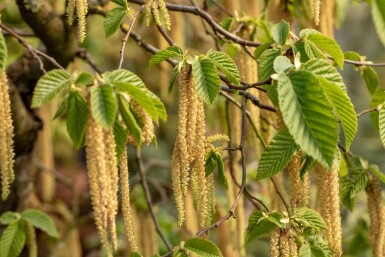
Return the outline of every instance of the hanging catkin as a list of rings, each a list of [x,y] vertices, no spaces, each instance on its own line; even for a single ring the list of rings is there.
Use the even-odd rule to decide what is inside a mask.
[[[141,142],[142,146],[148,145],[151,143],[155,136],[154,129],[154,125],[150,115],[135,101],[131,100],[130,104],[133,110],[137,115],[138,116],[141,127],[142,135]],[[132,145],[137,146],[137,145],[133,136],[133,135],[129,134],[128,139],[128,143]]]
[[[8,196],[10,192],[9,188],[11,184],[14,180],[14,172],[13,168],[14,164],[14,144],[13,140],[14,130],[12,118],[11,113],[11,106],[9,90],[7,78],[5,72],[2,72],[0,76],[0,119],[2,122],[0,126],[0,165],[1,187],[2,191],[1,196],[4,201]]]
[[[145,24],[147,27],[149,26],[151,21],[152,16],[154,20],[156,25],[160,26],[164,25],[168,31],[169,30],[171,29],[171,19],[170,17],[165,3],[164,0],[146,0],[145,7],[144,6],[145,16]]]
[[[82,42],[84,41],[86,34],[86,16],[88,12],[88,5],[87,0],[69,0],[68,3],[66,10],[68,23],[72,25],[74,21],[75,10],[76,11],[76,15],[78,19],[78,27],[79,41]]]
[[[279,257],[280,255],[279,245],[280,241],[280,231],[281,230],[277,229],[273,231],[270,237],[270,256],[273,257]]]
[[[325,221],[326,225],[326,228],[324,232],[325,237],[328,242],[329,246],[333,253],[333,256],[338,257],[342,255],[341,223],[340,208],[339,183],[339,162],[337,159],[333,164],[332,169],[329,171],[325,169],[325,168],[318,164],[316,166],[318,195],[317,194],[317,199],[319,206],[321,215]]]
[[[374,256],[384,256],[385,252],[385,207],[383,201],[381,189],[379,185],[378,179],[372,177],[368,185],[366,190],[367,196],[367,200],[368,208],[370,219],[371,224],[370,225],[370,240],[372,247],[372,249]]]
[[[320,12],[321,4],[321,0],[312,0],[311,11],[312,9],[312,14],[314,21],[315,25],[318,26],[320,22]]]
[[[129,179],[128,160],[126,148],[122,154],[119,165],[121,182],[121,188],[122,208],[121,206],[122,211],[123,219],[126,235],[129,245],[130,251],[138,251],[138,247],[136,239],[134,233],[132,218],[132,214],[130,202],[130,194]]]
[[[318,0],[319,12],[319,31],[326,35],[330,37],[334,37],[334,24],[335,4],[335,0]]]
[[[288,165],[287,169],[289,177],[290,193],[291,199],[290,203],[292,208],[309,207],[310,190],[309,187],[310,182],[309,179],[309,173],[305,173],[303,182],[300,177],[301,163],[301,154],[299,153],[294,155]]]

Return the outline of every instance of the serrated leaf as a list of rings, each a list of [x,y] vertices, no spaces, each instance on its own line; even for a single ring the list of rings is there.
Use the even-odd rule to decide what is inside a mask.
[[[188,250],[202,257],[223,257],[222,254],[217,246],[212,242],[205,239],[199,238],[192,238],[185,242],[184,247],[184,249]]]
[[[307,40],[309,40],[322,50],[331,56],[340,68],[342,69],[344,64],[344,55],[340,47],[336,42],[336,41],[322,34],[312,34],[308,36],[307,35]]]
[[[280,22],[272,26],[271,31],[271,35],[274,41],[280,45],[282,45],[283,46],[285,44],[289,34],[290,29],[289,25],[290,24],[283,20],[280,21]]]
[[[350,176],[346,176],[341,178],[340,186],[340,190],[341,202],[351,211],[353,211],[355,200],[354,200],[356,192],[357,193],[365,189],[367,185],[368,181],[368,176],[366,171],[362,169],[358,169],[360,170],[355,170]]]
[[[370,108],[375,108],[384,103],[385,101],[385,89],[378,87],[374,93],[373,93],[371,102],[370,103]],[[371,112],[370,115],[371,121],[375,128],[375,129],[379,131],[379,122],[378,124],[379,118],[379,112],[375,111],[376,112]]]
[[[221,155],[217,152],[215,152],[215,158],[217,163],[218,173],[218,179],[221,184],[227,189],[228,189],[228,182],[225,174],[224,163],[224,162]]]
[[[318,230],[326,228],[326,226],[325,222],[321,216],[318,212],[312,209],[305,207],[300,207],[302,208],[298,208],[294,209],[292,218],[295,219],[300,222],[303,220],[306,221],[304,224],[308,224],[309,227],[314,228]]]
[[[92,84],[93,82],[94,77],[89,73],[87,72],[82,72],[77,78],[75,82],[76,85],[79,86],[84,86]]]
[[[320,32],[314,29],[304,29],[300,31],[300,38],[305,38],[310,35],[315,34],[321,34]]]
[[[265,235],[269,233],[279,227],[274,223],[273,223],[267,219],[268,215],[259,210],[256,210],[250,215],[247,230],[246,228],[245,239],[245,243],[249,243],[252,239]]]
[[[305,244],[301,246],[299,250],[299,257],[313,257],[311,252],[311,248],[309,244]]]
[[[346,51],[348,52],[344,52],[344,59],[356,61],[360,61],[361,59],[361,57],[359,53],[352,51]]]
[[[371,95],[373,95],[377,88],[379,84],[379,78],[377,73],[372,67],[368,66],[365,66],[362,71],[362,75],[365,81],[367,87]]]
[[[144,83],[137,75],[130,71],[123,69],[119,69],[114,71],[104,73],[103,76],[106,79],[111,83],[117,85],[121,85],[125,83],[131,85],[128,87],[132,88],[132,86],[139,88],[151,99],[152,103],[147,103],[146,108],[142,106],[148,113],[158,125],[159,119],[164,123],[167,119],[167,114],[164,106],[160,98],[153,93],[149,90],[147,88]],[[155,110],[149,107],[154,106]],[[137,93],[141,96],[143,94]],[[147,106],[148,108],[150,109],[146,110]]]
[[[294,153],[298,150],[298,146],[295,142],[293,138],[290,134],[287,128],[286,128],[279,131],[274,137],[270,143],[263,152],[260,160],[257,172],[257,180],[261,180],[270,177],[283,170],[287,165],[291,159]]]
[[[60,103],[53,118],[53,120],[57,119],[58,118],[66,111],[68,102],[68,97],[65,97]]]
[[[1,236],[0,241],[0,257],[15,257],[19,256],[21,252],[24,247],[26,240],[26,235],[25,230],[23,224],[19,221],[15,221],[8,226],[6,227]]]
[[[282,214],[276,211],[271,211],[268,215],[267,220],[268,220],[273,223],[279,227],[283,228],[284,226],[282,222],[280,221],[285,217]]]
[[[373,0],[372,2],[371,0],[372,12],[372,17],[376,28],[377,34],[384,46],[385,46],[385,2],[382,0]]]
[[[205,175],[206,177],[213,173],[213,172],[217,166],[217,164],[215,158],[215,151],[213,150],[211,150],[207,155],[205,159]]]
[[[78,91],[71,91],[68,97],[68,102],[67,109],[68,107],[66,123],[68,133],[76,149],[79,149],[82,145],[84,141],[85,131],[87,124],[88,117],[88,113],[87,104],[82,94]]]
[[[349,98],[346,92],[344,91],[337,85],[328,81],[324,79],[321,79],[321,84],[324,88],[324,92],[325,92],[330,102],[333,106],[336,114],[340,121],[344,131],[346,148],[349,152],[350,146],[357,131],[357,116],[355,112],[354,107]]]
[[[324,59],[326,60],[327,58],[325,54],[312,42],[308,40],[304,40],[304,49],[306,53],[307,56],[311,59]]]
[[[116,153],[118,158],[120,158],[124,150],[125,150],[128,138],[128,130],[126,129],[116,120],[114,124],[114,130],[113,130],[116,146]]]
[[[180,47],[176,46],[169,46],[169,47],[161,51],[160,51],[153,55],[149,62],[150,66],[153,66],[163,61],[177,56],[181,56],[183,55],[183,51]]]
[[[274,106],[278,106],[279,103],[278,98],[277,85],[277,81],[273,80],[271,84],[263,86],[263,87],[266,91],[268,97],[273,104]]]
[[[304,180],[304,177],[305,175],[313,165],[315,162],[315,160],[310,156],[306,155],[304,162],[300,171],[300,176],[301,180]]]
[[[294,140],[306,153],[314,158],[327,168],[330,168],[333,162],[337,144],[338,136],[338,125],[332,109],[317,78],[311,73],[307,71],[297,71],[292,73],[289,78],[285,73],[280,73],[278,77],[278,96],[283,118],[288,129]]]
[[[274,61],[276,57],[280,55],[280,50],[276,49],[269,49],[265,51],[264,51],[260,58],[258,65],[258,80],[260,81],[264,81],[270,78],[270,77],[274,72]]]
[[[290,60],[285,56],[280,56],[276,57],[273,64],[274,70],[276,73],[283,72],[284,72],[294,67]]]
[[[8,55],[6,43],[4,37],[2,33],[0,33],[0,72],[4,72],[3,71],[5,68],[7,60]]]
[[[254,52],[254,58],[257,60],[261,57],[262,53],[270,47],[272,43],[270,42],[262,44],[257,47],[256,48]]]
[[[343,81],[343,79],[341,75],[337,72],[336,68],[331,65],[328,61],[320,59],[312,59],[308,61],[303,65],[304,69],[309,71],[315,75],[323,78],[337,85],[346,92],[346,87]]]
[[[31,108],[39,107],[47,103],[53,99],[53,98],[67,87],[69,87],[70,83],[70,75],[67,71],[63,70],[56,69],[48,72],[39,79],[33,93]]]
[[[51,237],[58,238],[59,234],[52,220],[48,215],[41,211],[36,209],[28,209],[21,213],[21,218],[29,223],[35,227],[43,231],[48,235]]]
[[[303,41],[299,41],[292,45],[292,47],[294,55],[295,56],[300,55],[300,62],[303,63],[307,62],[309,59],[309,57],[306,52],[305,47],[305,43]]]
[[[169,84],[168,91],[169,95],[171,93],[175,84],[177,77],[178,79],[179,73],[179,71],[176,65],[172,71],[172,72]]]
[[[9,211],[5,212],[0,216],[0,223],[4,225],[6,225],[10,224],[15,221],[20,219],[20,215],[17,213]]]
[[[105,37],[108,37],[115,33],[119,28],[125,17],[127,12],[125,8],[119,7],[118,7],[108,11],[104,20],[104,27]]]
[[[220,80],[213,63],[210,59],[204,58],[200,60],[197,57],[192,63],[192,71],[194,79],[197,92],[202,98],[206,103],[211,104],[215,101],[220,89]]]
[[[112,2],[126,9],[128,8],[128,5],[126,0],[112,0]]]
[[[238,69],[236,65],[229,55],[223,52],[217,51],[213,51],[208,54],[208,57],[214,64],[216,66],[224,73],[229,80],[231,82],[236,85],[240,85],[240,77]]]
[[[381,140],[385,148],[385,103],[383,103],[383,107],[380,109],[379,114],[379,131]]]
[[[124,101],[120,96],[118,99],[119,108],[119,112],[121,115],[124,122],[129,133],[133,136],[136,143],[139,147],[141,144],[142,136],[142,132],[140,127],[135,118],[135,117]]]
[[[92,114],[96,121],[106,129],[111,128],[114,123],[117,109],[117,105],[114,93],[110,85],[103,85],[101,86],[96,86],[91,89],[91,108]]]

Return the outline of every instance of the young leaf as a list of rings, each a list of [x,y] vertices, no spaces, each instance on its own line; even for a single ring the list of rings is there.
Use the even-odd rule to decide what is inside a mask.
[[[345,91],[346,91],[346,87],[343,81],[343,79],[341,75],[337,72],[336,68],[331,65],[328,61],[320,59],[312,59],[308,61],[303,65],[304,69],[309,71],[315,75],[323,78],[334,84],[338,85],[339,87]]]
[[[300,247],[299,252],[299,257],[313,257],[311,250],[311,248],[309,244],[304,244]]]
[[[128,5],[126,0],[113,0],[111,1],[118,5],[126,9],[128,8]]]
[[[380,171],[378,166],[376,165],[369,165],[369,168],[370,172],[374,174],[381,182],[385,184],[385,174],[384,174]]]
[[[126,129],[116,120],[114,124],[114,132],[113,130],[116,146],[116,153],[118,158],[120,158],[124,150],[125,150],[128,138],[128,130]]]
[[[93,82],[94,77],[89,73],[87,72],[82,72],[77,78],[75,82],[76,85],[80,86],[84,86],[92,84]]]
[[[223,52],[217,51],[211,51],[213,52],[209,53],[208,57],[214,64],[216,66],[224,73],[229,80],[231,82],[236,85],[240,85],[240,77],[239,72],[236,65],[229,55]]]
[[[260,58],[258,66],[258,80],[260,81],[264,81],[270,78],[270,77],[274,72],[274,59],[278,56],[280,55],[280,50],[276,49],[269,49],[265,51],[264,51]]]
[[[220,89],[220,80],[213,63],[210,59],[204,58],[200,60],[197,57],[192,63],[192,70],[196,88],[198,93],[206,103],[211,104],[215,101]]]
[[[344,59],[348,60],[359,61],[361,60],[361,57],[359,53],[352,51],[346,51],[348,52],[344,52]]]
[[[339,45],[332,39],[322,34],[312,34],[306,37],[308,38],[306,39],[312,42],[318,47],[325,52],[330,55],[341,69],[343,68],[344,62],[344,55]]]
[[[139,146],[141,145],[142,133],[141,129],[134,116],[130,109],[128,107],[122,99],[120,96],[118,99],[119,107],[119,111],[122,117],[128,131],[134,138],[137,145]]]
[[[271,34],[274,41],[278,44],[282,46],[286,43],[289,33],[290,30],[289,23],[283,20],[280,21],[280,22],[272,26],[271,30]]]
[[[326,228],[326,226],[325,222],[321,216],[318,212],[312,209],[306,207],[303,207],[295,209],[294,210],[292,218],[298,222],[304,227],[315,228],[313,229],[320,230]]]
[[[367,185],[368,181],[368,176],[366,171],[362,169],[356,169],[350,176],[346,176],[341,178],[340,187],[341,202],[351,211],[353,211],[355,200],[355,195],[356,193],[365,189]]]
[[[24,247],[26,240],[26,235],[25,230],[23,225],[20,221],[16,221],[7,226],[6,228],[3,232],[0,239],[0,257],[15,257],[19,256],[21,252]]]
[[[88,111],[86,102],[82,94],[78,91],[73,91],[69,93],[68,102],[68,109],[66,122],[67,128],[68,133],[71,138],[76,149],[82,147],[88,117]]]
[[[254,58],[257,60],[261,57],[262,53],[270,47],[272,43],[270,42],[262,44],[257,47],[256,48],[254,52]]]
[[[355,112],[354,107],[345,91],[342,90],[337,84],[331,83],[325,79],[320,79],[321,84],[324,88],[324,92],[325,92],[330,102],[333,106],[336,114],[340,121],[343,129],[345,137],[346,149],[349,150],[350,146],[357,131],[357,116]]]
[[[58,94],[63,90],[70,85],[70,76],[68,72],[64,70],[57,69],[48,72],[39,79],[33,93],[32,102],[31,107],[33,108],[42,106],[50,101]]]
[[[283,170],[287,165],[291,159],[293,155],[298,149],[297,145],[290,134],[287,128],[286,128],[279,131],[274,137],[271,142],[266,148],[263,152],[260,160],[259,165],[257,172],[257,180],[261,180],[270,177]]]
[[[383,88],[379,87],[378,87],[374,93],[373,92],[372,99],[370,105],[371,108],[377,108],[377,107],[385,102],[385,91]],[[372,123],[377,130],[379,130],[379,112],[372,112],[371,111],[370,116]]]
[[[284,72],[294,67],[292,63],[290,61],[286,56],[279,56],[277,57],[276,57],[273,64],[274,70],[276,73],[283,72]]]
[[[307,56],[311,59],[323,59],[327,60],[327,58],[323,52],[312,42],[306,39],[304,41],[304,49],[306,53]]]
[[[300,58],[300,62],[303,63],[307,62],[309,59],[309,57],[306,51],[305,46],[305,42],[301,41],[297,41],[296,43],[292,45],[292,49],[295,57],[296,56],[299,54]]]
[[[175,84],[176,80],[177,79],[179,75],[179,71],[177,65],[172,71],[172,72],[169,84],[168,91],[169,95],[171,93]]]
[[[300,176],[301,180],[304,180],[304,177],[306,173],[311,168],[315,162],[315,160],[310,156],[306,155],[303,166],[302,167],[300,171]]]
[[[366,66],[362,71],[362,75],[365,81],[367,87],[371,95],[373,95],[379,84],[379,80],[377,72],[371,67],[370,66]]]
[[[31,224],[35,227],[45,232],[45,233],[51,237],[58,238],[59,234],[52,220],[48,215],[41,211],[36,209],[28,209],[21,213],[21,218]]]
[[[381,140],[385,148],[385,102],[379,112],[379,131]]]
[[[53,120],[57,119],[58,118],[66,111],[68,103],[68,97],[65,97],[60,103],[56,112],[53,118]]]
[[[218,171],[218,179],[221,184],[227,189],[228,189],[228,184],[227,179],[225,174],[224,163],[224,162],[221,155],[217,152],[215,152],[215,158],[217,163]]]
[[[142,255],[137,252],[131,252],[130,256],[128,257],[144,257]]]
[[[117,109],[117,105],[114,93],[110,85],[103,85],[101,86],[93,87],[91,90],[91,108],[92,114],[96,121],[106,129],[111,128],[114,123]]]
[[[7,58],[8,56],[6,43],[4,37],[2,33],[0,33],[1,34],[0,37],[0,72],[1,72],[5,69]]]
[[[278,228],[279,226],[275,223],[271,222],[268,218],[269,216],[261,211],[260,210],[256,210],[250,215],[247,230],[246,228],[245,239],[245,243],[249,243],[252,239],[265,235]]]
[[[305,38],[310,35],[315,34],[321,34],[320,32],[314,29],[304,29],[300,31],[300,37],[301,39]]]
[[[15,221],[20,219],[20,215],[17,213],[9,211],[5,212],[0,216],[0,223],[4,225],[8,225]]]
[[[111,10],[107,13],[105,18],[104,21],[104,26],[105,36],[108,37],[115,33],[119,28],[125,17],[127,12],[126,9],[127,8],[118,7]]]
[[[199,238],[192,238],[185,242],[184,247],[184,249],[188,250],[202,257],[223,257],[222,254],[217,246],[212,242],[205,239]]]
[[[385,46],[385,2],[382,0],[373,0],[372,2],[371,0],[372,10],[372,17],[376,28],[377,34],[379,37],[384,46]]]
[[[285,73],[280,73],[278,77],[278,96],[283,118],[288,129],[294,140],[306,153],[314,158],[327,168],[331,168],[333,162],[337,144],[338,136],[338,125],[332,109],[317,78],[308,71],[297,71],[292,73],[289,78]]]
[[[180,47],[176,46],[169,46],[169,47],[161,51],[160,51],[153,55],[149,62],[150,66],[153,66],[163,61],[177,56],[181,56],[183,55],[183,51]]]

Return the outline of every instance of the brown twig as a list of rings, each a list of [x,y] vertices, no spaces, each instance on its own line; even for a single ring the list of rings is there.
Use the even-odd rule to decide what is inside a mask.
[[[274,186],[276,192],[280,198],[285,207],[286,211],[289,213],[290,213],[289,208],[289,206],[285,199],[283,195],[280,191],[276,183],[274,178],[272,177],[270,177],[270,179]]]
[[[82,59],[95,71],[100,74],[102,73],[102,72],[95,62],[92,58],[87,49],[81,48],[77,51],[77,56]]]
[[[357,114],[357,118],[359,118],[364,115],[368,113],[379,111],[382,107],[382,105],[380,105],[366,110],[364,110]]]

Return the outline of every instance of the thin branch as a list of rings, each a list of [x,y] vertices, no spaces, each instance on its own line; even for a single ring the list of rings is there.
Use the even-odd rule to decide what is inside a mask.
[[[174,46],[175,44],[175,43],[172,38],[171,38],[163,27],[159,25],[157,25],[157,28],[160,33],[170,46]]]
[[[356,66],[364,66],[381,67],[385,67],[385,63],[374,63],[370,61],[356,61],[352,60],[344,59],[344,62],[350,64],[352,64]]]
[[[157,232],[161,239],[164,243],[169,251],[173,250],[172,249],[172,246],[162,230],[156,217],[153,208],[153,206],[151,194],[149,189],[145,171],[140,150],[141,149],[136,149],[136,152],[135,157],[139,172],[141,180],[141,182],[144,192],[146,200],[149,210],[151,216]]]
[[[82,59],[95,71],[100,74],[102,73],[102,72],[95,62],[92,58],[87,49],[82,48],[77,51],[77,56]]]
[[[276,192],[280,198],[285,207],[286,211],[289,213],[290,213],[289,208],[289,206],[285,199],[283,195],[280,191],[273,177],[270,177],[270,179],[274,186]]]
[[[364,110],[357,114],[357,118],[359,118],[364,115],[368,113],[379,111],[382,107],[382,105],[378,105],[378,106],[365,110]]]
[[[51,63],[57,68],[65,70],[54,58],[41,51],[37,49],[36,49],[26,42],[25,39],[18,34],[14,31],[6,26],[4,24],[0,23],[0,28],[7,32],[15,38],[17,39],[20,44],[24,46],[27,50],[31,52],[31,53],[38,61],[43,72],[46,73],[43,62],[39,56],[43,57]]]

